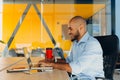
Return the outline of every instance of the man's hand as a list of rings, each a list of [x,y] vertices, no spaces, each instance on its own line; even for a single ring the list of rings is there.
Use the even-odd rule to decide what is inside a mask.
[[[52,66],[52,63],[46,62],[39,62],[40,67],[41,66],[45,66],[48,67]]]
[[[55,63],[49,62],[45,60],[41,60],[43,61],[39,61],[39,64],[38,62],[39,67],[44,66],[49,67],[53,67],[54,69],[58,69],[67,71],[68,72],[72,72],[72,70],[69,64],[67,63],[61,63],[63,64],[59,63]]]
[[[53,64],[49,61],[44,59],[45,60],[40,60],[37,65],[38,67],[45,66],[53,66],[50,64]]]

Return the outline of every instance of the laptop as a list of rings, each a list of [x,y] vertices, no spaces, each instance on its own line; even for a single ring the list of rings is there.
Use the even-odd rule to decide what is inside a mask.
[[[38,72],[52,71],[53,71],[53,67],[41,67],[43,66],[39,67],[34,67],[32,61],[30,57],[30,53],[28,51],[26,47],[24,48],[23,49],[25,57],[27,60],[28,68],[22,67],[18,67],[7,70],[8,73],[17,72],[23,72],[33,70],[38,70]]]

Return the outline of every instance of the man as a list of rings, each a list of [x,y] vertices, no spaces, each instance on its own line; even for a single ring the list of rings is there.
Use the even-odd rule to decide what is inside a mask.
[[[86,30],[86,20],[80,16],[76,16],[72,18],[69,22],[68,32],[71,38],[71,41],[73,41],[73,44],[70,52],[67,58],[66,59],[65,61],[64,59],[64,64],[58,63],[52,63],[41,61],[38,63],[41,64],[43,66],[51,66],[56,69],[64,70],[68,72],[72,73],[72,75],[75,75],[78,79],[76,80],[95,80],[95,77],[104,77],[103,66],[103,59],[102,54],[103,56],[102,52],[103,54],[101,47],[99,43],[96,39],[89,35],[87,31]]]

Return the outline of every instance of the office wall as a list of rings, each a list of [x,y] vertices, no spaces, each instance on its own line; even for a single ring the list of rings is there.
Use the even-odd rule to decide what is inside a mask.
[[[2,4],[0,4],[0,40],[2,40]],[[0,3],[2,3],[1,1]]]
[[[116,33],[119,38],[119,43],[120,41],[120,9],[119,11],[120,5],[120,0],[116,0]],[[120,44],[119,45],[120,47]],[[119,47],[119,49],[120,49],[120,48]]]
[[[24,15],[26,15],[22,23],[22,19],[23,19],[22,15],[27,5],[28,4],[3,4],[3,23],[2,38],[5,43],[7,43],[15,28],[18,22],[19,22],[20,27],[15,36],[9,48],[9,49],[18,47],[17,46],[17,45],[22,44],[31,44],[33,48],[34,47],[39,47],[43,48],[50,47],[54,47],[47,33],[42,24],[36,11],[35,10],[33,5],[31,5],[30,9],[29,9],[27,14],[25,11]],[[70,49],[71,41],[66,39],[63,39],[62,29],[63,25],[66,25],[70,19],[72,17],[75,15],[80,15],[84,17],[85,18],[87,18],[96,13],[105,7],[105,5],[103,4],[79,4],[44,4],[43,12],[41,9],[42,9],[40,4],[35,5],[37,6],[41,13],[41,10],[43,14],[41,15],[43,16],[45,21],[49,28],[57,43],[61,45],[59,46],[64,50],[68,50]],[[94,12],[93,10],[94,8]],[[87,10],[87,14],[86,12]],[[67,31],[66,32],[67,34]]]
[[[24,15],[26,15],[22,23],[22,17],[21,17],[27,5],[28,4],[4,4],[3,7],[3,32],[2,30],[3,35],[2,38],[5,43],[7,43],[15,28],[18,22],[19,21],[20,25],[20,27],[15,36],[9,48],[9,49],[14,48],[15,48],[20,44],[26,44],[31,45],[31,47],[35,48],[39,47],[43,48],[50,47],[54,47],[54,46],[51,41],[48,35],[48,34],[42,24],[41,21],[38,16],[37,13],[34,8],[32,4],[30,8],[28,11],[28,13],[24,13]],[[71,12],[72,14],[74,9],[70,10],[66,8],[73,7],[75,6],[71,4],[69,5],[63,4],[64,9],[61,9],[61,4],[56,5],[50,4],[45,4],[44,6],[44,10],[42,15],[43,15],[45,21],[49,28],[57,43],[61,45],[59,46],[65,50],[69,50],[70,49],[71,41],[69,40],[63,40],[62,37],[62,33],[61,29],[63,24],[67,24],[69,19],[71,18]],[[90,10],[92,10],[93,5],[90,5]],[[37,5],[38,9],[40,9],[40,4]],[[80,11],[79,9],[78,11]],[[68,15],[69,13],[70,15]],[[91,14],[92,16],[92,13]],[[19,20],[20,19],[20,22]]]

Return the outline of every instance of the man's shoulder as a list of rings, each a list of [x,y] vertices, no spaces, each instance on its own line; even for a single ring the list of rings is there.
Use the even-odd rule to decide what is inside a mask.
[[[87,40],[86,44],[89,48],[89,45],[91,47],[95,46],[96,47],[100,47],[100,45],[99,41],[95,38],[91,36],[88,38],[88,42]]]
[[[88,41],[86,43],[85,50],[88,51],[92,51],[93,53],[91,54],[94,54],[94,52],[97,54],[102,54],[102,48],[99,42],[96,38],[92,37],[90,37]]]

